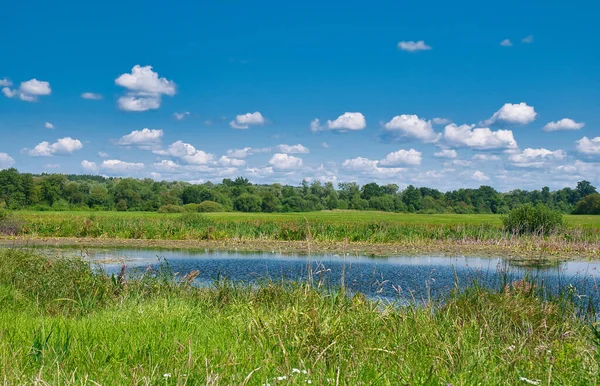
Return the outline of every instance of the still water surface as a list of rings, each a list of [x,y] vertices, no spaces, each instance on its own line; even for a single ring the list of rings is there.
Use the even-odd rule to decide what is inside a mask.
[[[595,304],[599,301],[597,282],[600,278],[600,262],[578,261],[563,262],[551,267],[535,267],[525,268],[512,265],[510,261],[499,258],[477,257],[415,256],[378,257],[327,255],[300,256],[267,253],[164,251],[132,249],[113,249],[93,252],[87,257],[94,265],[103,269],[110,274],[119,271],[124,264],[131,272],[143,272],[148,267],[155,268],[167,261],[172,271],[182,275],[197,269],[200,273],[195,283],[201,286],[210,285],[218,278],[226,278],[234,282],[257,283],[266,280],[307,280],[312,272],[312,280],[320,280],[328,286],[339,287],[344,279],[344,284],[350,291],[361,292],[370,297],[401,301],[440,299],[457,286],[463,288],[477,281],[482,284],[501,287],[506,280],[513,281],[527,276],[543,284],[548,291],[554,292],[574,286],[578,292],[592,298]]]

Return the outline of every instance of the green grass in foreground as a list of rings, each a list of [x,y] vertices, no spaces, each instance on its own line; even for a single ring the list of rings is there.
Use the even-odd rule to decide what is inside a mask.
[[[333,211],[303,213],[281,214],[214,213],[204,215],[196,214],[171,215],[152,213],[122,212],[17,212],[23,223],[21,235],[43,237],[97,237],[127,239],[192,240],[266,240],[299,241],[310,239],[322,242],[339,242],[343,241],[377,243],[429,241],[427,240],[469,242],[473,241],[506,240],[513,236],[503,231],[499,215],[428,215],[400,214],[377,212]],[[556,241],[594,243],[600,241],[600,216],[567,216],[567,228],[551,236]]]
[[[591,385],[600,382],[599,353],[590,328],[576,316],[573,304],[558,301],[544,301],[525,285],[515,285],[508,290],[492,291],[473,286],[465,292],[452,294],[444,304],[400,308],[366,300],[361,296],[347,297],[340,291],[321,291],[308,284],[265,283],[259,287],[236,286],[229,283],[217,283],[211,288],[197,289],[182,281],[174,281],[168,272],[147,272],[138,279],[113,278],[94,274],[86,263],[79,260],[62,258],[50,260],[27,251],[7,250],[0,252],[0,373],[5,384],[116,384],[217,385],[307,384],[390,385],[408,384],[457,385],[525,384],[521,377],[547,384]]]

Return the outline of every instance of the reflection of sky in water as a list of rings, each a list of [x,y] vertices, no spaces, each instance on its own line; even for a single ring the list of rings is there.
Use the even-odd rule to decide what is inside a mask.
[[[515,267],[498,258],[426,256],[380,257],[325,255],[300,256],[267,253],[205,252],[141,250],[115,249],[91,254],[90,259],[109,273],[118,272],[124,263],[128,269],[144,270],[148,266],[155,268],[160,264],[159,259],[166,259],[173,271],[181,275],[197,269],[200,273],[196,281],[197,285],[209,285],[218,277],[239,281],[254,283],[264,280],[305,280],[310,270],[315,278],[333,286],[340,286],[343,272],[345,285],[352,291],[359,291],[369,296],[400,299],[415,299],[439,298],[455,288],[458,283],[461,288],[471,284],[474,280],[487,285],[501,285],[503,279],[516,280],[526,275],[544,283],[544,287],[552,293],[571,284],[590,296],[597,297],[596,279],[599,275],[600,262],[570,261],[548,268],[531,268]]]

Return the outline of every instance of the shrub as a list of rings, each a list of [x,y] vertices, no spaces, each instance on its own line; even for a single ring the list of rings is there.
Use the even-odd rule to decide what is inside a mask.
[[[200,212],[221,212],[225,211],[223,205],[213,201],[205,201],[197,205],[197,211]]]
[[[211,219],[206,216],[199,213],[185,213],[181,215],[180,220],[183,224],[186,227],[199,229],[208,227],[213,225],[214,223]]]
[[[541,204],[534,205],[530,204],[526,204],[515,208],[509,212],[507,216],[502,217],[503,224],[506,231],[516,234],[542,234],[546,235],[562,227],[564,223],[562,214],[547,207]]]
[[[127,211],[128,207],[127,205],[127,201],[122,199],[121,199],[116,205],[115,209],[118,211]]]
[[[183,207],[176,205],[170,204],[169,204],[161,206],[158,210],[158,213],[183,213],[186,211]]]
[[[20,231],[22,227],[22,222],[15,216],[11,212],[4,209],[0,209],[0,235],[4,235],[13,236],[17,235]]]
[[[600,214],[600,194],[590,194],[583,199],[578,202],[577,203],[573,212],[575,214],[593,214],[595,215]]]

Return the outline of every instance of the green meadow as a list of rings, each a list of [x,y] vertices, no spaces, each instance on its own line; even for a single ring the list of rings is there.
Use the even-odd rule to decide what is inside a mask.
[[[322,287],[316,282],[295,283],[266,282],[254,287],[222,281],[205,288],[190,286],[195,273],[178,278],[166,267],[144,272],[141,276],[107,275],[93,271],[84,260],[59,257],[47,258],[26,250],[0,250],[0,372],[4,384],[67,385],[278,385],[384,385],[413,384],[442,385],[541,384],[591,385],[600,383],[600,336],[593,317],[586,317],[585,308],[569,300],[571,296],[545,297],[536,285],[526,281],[510,282],[497,288],[485,289],[474,284],[465,290],[453,293],[440,303],[424,299],[408,306],[367,299],[361,295],[350,296],[340,289]]]

